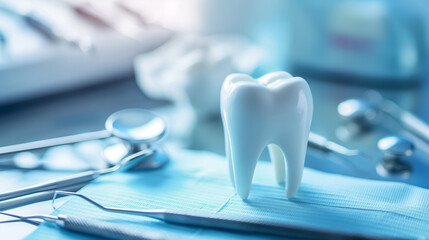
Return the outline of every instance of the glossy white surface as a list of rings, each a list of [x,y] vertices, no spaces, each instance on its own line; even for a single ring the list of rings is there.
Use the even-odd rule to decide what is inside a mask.
[[[295,196],[301,182],[313,109],[313,102],[310,88],[304,79],[292,76],[285,72],[273,72],[256,79],[244,74],[231,74],[225,79],[221,93],[221,111],[225,134],[226,154],[229,162],[231,179],[239,196],[245,200],[249,195],[253,176],[257,161],[263,149],[268,145],[270,156],[274,166],[276,178],[279,183],[284,182],[287,174],[286,189],[288,199]],[[287,160],[287,171],[285,165],[285,156]]]

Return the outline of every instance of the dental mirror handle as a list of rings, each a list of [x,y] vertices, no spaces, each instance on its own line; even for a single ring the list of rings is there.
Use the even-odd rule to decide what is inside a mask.
[[[429,126],[417,117],[414,115],[404,110],[401,114],[399,119],[403,124],[405,128],[424,139],[425,141],[429,142]]]
[[[331,141],[315,133],[311,132],[310,132],[308,141],[308,145],[311,147],[321,150],[321,151],[330,152],[343,156],[349,156],[362,154],[357,150],[353,149],[350,149],[341,145]]]
[[[410,112],[403,109],[398,105],[394,102],[390,100],[384,99],[380,96],[377,97],[382,99],[378,101],[378,108],[385,113],[391,116],[400,122],[403,126],[405,128],[412,133],[418,136],[427,142],[429,142],[429,125],[416,116]]]
[[[16,153],[33,150],[53,147],[63,145],[78,143],[84,141],[102,139],[106,138],[111,137],[111,133],[106,130],[97,131],[79,134],[61,137],[48,139],[25,143],[13,145],[8,146],[0,147],[0,155]]]
[[[54,190],[72,186],[79,184],[87,183],[93,180],[103,174],[98,171],[88,171],[76,174],[62,178],[38,184],[28,187],[26,187],[7,192],[3,193],[0,193],[0,201],[2,201],[24,196],[45,191]]]
[[[308,145],[311,147],[316,148],[323,151],[329,151],[328,147],[327,149],[327,144],[329,141],[325,138],[319,135],[312,132],[310,132],[309,135],[308,141]]]

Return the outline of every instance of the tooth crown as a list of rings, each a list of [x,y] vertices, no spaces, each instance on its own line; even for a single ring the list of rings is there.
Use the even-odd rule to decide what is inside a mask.
[[[310,88],[304,79],[292,76],[285,72],[275,72],[263,76],[256,80],[245,74],[231,74],[224,81],[221,94],[221,112],[224,126],[226,147],[226,154],[229,161],[231,180],[239,195],[245,200],[248,196],[257,160],[264,147],[268,145],[270,156],[275,168],[276,179],[279,183],[284,182],[286,175],[285,156],[287,160],[287,197],[293,197],[297,191],[301,181],[305,158],[306,149],[313,110],[313,103]]]

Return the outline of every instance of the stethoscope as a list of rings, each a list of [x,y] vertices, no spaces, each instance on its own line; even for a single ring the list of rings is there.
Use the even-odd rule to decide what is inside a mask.
[[[150,144],[162,139],[166,132],[166,125],[163,119],[157,115],[149,111],[141,109],[126,109],[114,113],[107,118],[105,126],[105,130],[45,140],[10,146],[0,148],[0,154],[18,153],[19,152],[51,147],[67,144],[75,143],[83,141],[108,138],[113,136],[123,140],[128,146],[127,154],[110,167],[102,169],[86,171],[55,180],[3,193],[0,194],[0,201],[17,198],[41,192],[57,190],[87,183],[102,175],[109,174],[121,170],[125,170],[138,167],[140,169],[154,169],[159,168],[167,163],[169,158],[160,148],[156,148]]]
[[[117,164],[119,160],[127,156],[152,147],[151,144],[159,140],[165,135],[166,129],[166,125],[163,119],[150,111],[142,109],[126,109],[114,113],[109,116],[105,122],[105,130],[91,132],[61,137],[8,146],[0,147],[0,155],[13,154],[34,150],[43,149],[64,145],[79,143],[86,141],[110,138],[115,137],[121,140],[120,143],[108,146],[104,149],[105,161],[111,166]],[[145,163],[145,165],[139,167],[150,169],[159,167],[165,164],[166,158],[152,158]]]
[[[339,104],[337,110],[340,116],[349,121],[358,128],[357,132],[367,131],[376,124],[377,117],[381,114],[385,114],[391,117],[395,120],[408,132],[429,143],[429,126],[413,114],[401,108],[392,101],[384,99],[378,93],[377,101],[373,102],[365,99],[349,99],[344,101]],[[376,168],[377,173],[382,176],[398,176],[402,178],[406,178],[412,173],[412,168],[406,159],[410,157],[414,154],[416,148],[414,143],[403,137],[397,136],[388,136],[380,139],[377,143],[377,147],[383,154],[383,158]]]

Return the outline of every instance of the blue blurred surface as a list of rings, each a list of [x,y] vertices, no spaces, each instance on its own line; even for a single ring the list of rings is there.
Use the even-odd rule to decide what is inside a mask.
[[[301,187],[296,197],[290,200],[286,199],[283,186],[276,185],[270,164],[266,162],[259,162],[249,200],[243,201],[235,194],[228,178],[227,164],[223,157],[205,152],[177,150],[169,150],[173,161],[165,168],[145,173],[139,172],[120,173],[102,177],[79,192],[107,206],[147,209],[162,208],[200,211],[228,215],[238,215],[256,219],[293,224],[311,227],[385,236],[410,238],[429,237],[429,190],[399,183],[366,180],[319,172],[315,170],[306,169]],[[77,198],[72,198],[53,214],[64,214],[117,223],[125,226],[143,231],[156,231],[178,239],[188,238],[195,239],[210,239],[214,238],[237,239],[245,236],[234,233],[166,224],[149,218],[103,212]],[[91,239],[85,236],[58,229],[50,224],[44,224],[26,239]],[[268,236],[246,235],[246,239],[262,239]]]

